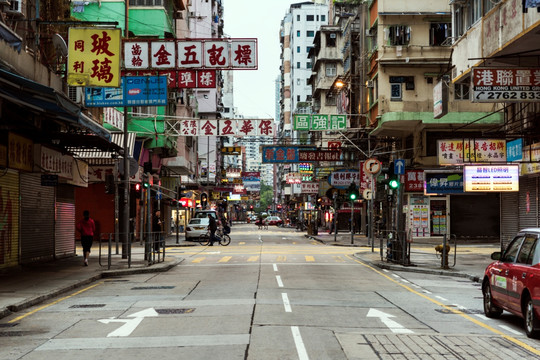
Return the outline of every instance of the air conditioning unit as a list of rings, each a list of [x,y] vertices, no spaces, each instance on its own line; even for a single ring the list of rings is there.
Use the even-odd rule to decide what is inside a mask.
[[[174,18],[177,19],[184,19],[184,15],[182,11],[176,11],[174,14]]]
[[[83,103],[84,97],[84,87],[68,86],[68,96],[70,100],[76,103],[81,104]]]
[[[335,39],[336,38],[336,34],[334,33],[330,33],[329,36],[331,39]]]
[[[374,86],[374,81],[372,80],[368,80],[367,83],[367,88],[373,88]]]
[[[25,0],[11,0],[11,3],[8,9],[6,9],[6,12],[13,15],[24,16],[25,12],[26,2]]]

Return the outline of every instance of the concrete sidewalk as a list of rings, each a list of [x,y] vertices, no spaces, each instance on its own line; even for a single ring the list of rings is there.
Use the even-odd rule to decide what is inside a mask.
[[[54,297],[58,296],[85,285],[104,278],[135,274],[167,271],[182,262],[183,258],[168,256],[165,252],[165,259],[148,266],[144,259],[144,246],[137,242],[132,243],[132,262],[128,268],[128,259],[123,259],[121,253],[112,256],[110,270],[107,257],[103,253],[99,259],[99,246],[94,242],[88,266],[83,266],[82,247],[77,246],[77,255],[50,262],[23,266],[16,269],[10,269],[0,272],[0,318],[38,304]],[[167,236],[166,241],[166,247],[183,246],[193,246],[193,243],[186,243],[182,235],[177,245],[175,236]],[[112,253],[116,254],[115,246]],[[108,245],[101,243],[104,248]]]
[[[473,281],[481,281],[486,267],[492,262],[491,256],[492,252],[501,251],[499,242],[488,242],[480,240],[457,241],[457,245],[452,242],[449,254],[447,270],[442,268],[441,257],[435,250],[435,246],[442,243],[437,240],[415,240],[411,245],[409,265],[401,265],[386,260],[386,242],[376,239],[374,245],[369,244],[366,235],[354,234],[352,241],[350,233],[329,234],[321,231],[318,235],[305,235],[308,237],[327,245],[340,246],[353,246],[358,247],[358,251],[355,255],[358,259],[377,267],[397,271],[405,271],[467,278]]]

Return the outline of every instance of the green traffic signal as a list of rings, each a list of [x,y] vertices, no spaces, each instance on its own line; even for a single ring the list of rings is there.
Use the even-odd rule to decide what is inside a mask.
[[[356,193],[352,192],[354,193],[350,193],[349,196],[350,200],[356,200],[357,196],[356,197]]]
[[[396,179],[390,179],[388,183],[389,187],[392,189],[397,189],[400,185],[399,181]]]

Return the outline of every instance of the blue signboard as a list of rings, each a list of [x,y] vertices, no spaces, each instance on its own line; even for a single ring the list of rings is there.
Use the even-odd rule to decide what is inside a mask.
[[[426,190],[426,194],[460,194],[464,192],[463,181],[463,173],[431,173],[425,172]]]
[[[405,174],[405,161],[402,159],[398,159],[394,160],[394,174],[398,175],[402,175]]]
[[[517,139],[506,143],[507,155],[507,161],[522,161],[523,141],[522,139]]]
[[[167,76],[138,76],[136,77],[121,77],[121,84],[119,88],[85,88],[85,106],[90,107],[114,107],[137,106],[160,106],[167,105]]]
[[[285,146],[262,146],[262,163],[300,163],[299,158],[299,150],[310,150],[314,147]]]

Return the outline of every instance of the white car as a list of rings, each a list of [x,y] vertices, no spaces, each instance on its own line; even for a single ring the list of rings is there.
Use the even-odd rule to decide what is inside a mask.
[[[215,218],[217,219],[217,215],[216,211],[212,210],[200,210],[195,213],[194,217],[190,220],[186,228],[185,237],[185,241],[198,241],[200,235],[205,234],[207,231],[209,223],[208,216],[209,213]]]

